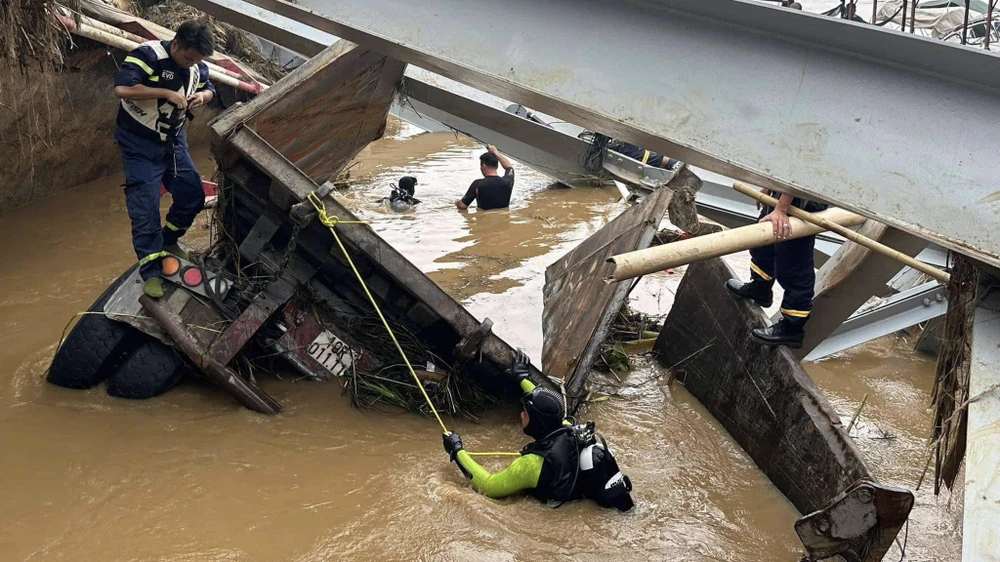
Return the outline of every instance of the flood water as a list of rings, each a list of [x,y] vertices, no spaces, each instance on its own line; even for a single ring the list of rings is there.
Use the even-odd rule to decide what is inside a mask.
[[[610,400],[585,406],[580,417],[596,420],[635,485],[636,511],[625,516],[581,502],[553,510],[530,499],[489,500],[474,493],[443,452],[436,422],[407,414],[366,413],[353,409],[338,384],[263,378],[262,386],[286,407],[275,418],[249,413],[209,385],[186,382],[159,399],[139,402],[109,398],[102,387],[78,392],[47,385],[43,377],[64,325],[134,261],[119,177],[111,177],[0,216],[0,470],[0,561],[247,561],[410,560],[503,561],[565,560],[798,561],[802,551],[792,526],[798,514],[704,409],[679,385],[668,386],[661,370],[646,362],[626,377]],[[551,188],[545,178],[520,166],[511,211],[459,213],[452,204],[478,175],[479,146],[451,135],[422,135],[398,125],[363,153],[352,172],[356,185],[339,197],[476,316],[493,318],[496,332],[537,359],[541,349],[541,292],[545,267],[621,211],[615,190]],[[934,359],[911,352],[912,342],[890,337],[807,368],[846,420],[866,393],[870,396],[855,434],[876,475],[887,483],[913,488],[924,465]],[[960,555],[960,508],[930,494],[926,482],[910,525],[906,560],[957,560]],[[485,415],[479,424],[449,420],[471,450],[518,450],[525,442],[515,412],[501,408]],[[667,311],[681,272],[648,277],[633,293],[633,305],[649,313]],[[418,211],[404,215],[386,214],[374,203],[396,178],[408,174],[417,176]],[[208,243],[206,215],[186,240],[196,247]],[[211,164],[202,159],[202,172],[210,176]]]

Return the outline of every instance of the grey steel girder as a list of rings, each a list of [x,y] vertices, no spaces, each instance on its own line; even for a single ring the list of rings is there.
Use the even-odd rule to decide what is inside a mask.
[[[881,304],[852,316],[806,356],[803,360],[814,361],[846,349],[932,319],[944,315],[947,310],[947,301],[944,288],[937,281],[932,281],[888,298]]]
[[[509,102],[478,91],[456,82],[410,65],[406,72],[407,81],[419,88],[439,88],[467,99],[460,100],[463,106],[475,108],[475,118],[469,116],[471,109],[465,109],[465,116],[472,121],[454,115],[455,108],[431,106],[416,98],[411,98],[408,103],[393,105],[394,114],[426,130],[437,131],[456,129],[516,153],[510,155],[524,164],[559,181],[570,184],[579,179],[582,172],[568,153],[557,155],[552,153],[554,146],[566,142],[558,137],[545,136],[540,143],[525,142],[527,138],[510,138],[512,133],[501,128],[489,129],[503,119]],[[240,0],[187,0],[188,4],[270,41],[310,57],[340,38]],[[756,221],[757,211],[753,202],[732,189],[727,178],[701,170],[695,170],[704,180],[704,187],[696,194],[700,213],[730,228]],[[827,232],[817,239],[817,264],[821,265],[845,241],[840,237]],[[917,258],[939,267],[946,266],[946,253],[940,246],[932,245]],[[578,140],[572,144],[574,151],[582,146]]]
[[[1000,230],[994,228],[1000,203],[998,141],[991,125],[1000,121],[1000,57],[978,50],[859,24],[740,0],[647,0],[641,3],[618,0],[433,0],[418,9],[405,0],[301,0],[297,6],[278,0],[249,0],[253,4],[477,88],[730,177],[830,202],[995,265],[1000,265]]]

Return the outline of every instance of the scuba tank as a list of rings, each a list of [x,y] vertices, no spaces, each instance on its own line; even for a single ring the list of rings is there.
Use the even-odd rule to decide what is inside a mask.
[[[579,473],[577,479],[577,489],[582,496],[593,500],[603,507],[617,509],[623,512],[629,511],[635,506],[631,497],[632,485],[629,477],[622,472],[611,450],[608,446],[603,436],[595,431],[595,423],[592,421],[585,424],[573,425],[572,430],[580,451],[579,458]]]

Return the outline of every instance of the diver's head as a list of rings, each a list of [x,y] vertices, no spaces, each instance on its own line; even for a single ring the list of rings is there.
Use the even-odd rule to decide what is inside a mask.
[[[522,397],[523,410],[521,414],[522,425],[524,433],[535,439],[540,439],[562,427],[564,416],[564,407],[562,397],[552,390],[538,387]]]
[[[398,182],[398,189],[402,192],[406,194],[411,197],[415,194],[415,186],[417,183],[417,179],[412,176],[403,176]]]

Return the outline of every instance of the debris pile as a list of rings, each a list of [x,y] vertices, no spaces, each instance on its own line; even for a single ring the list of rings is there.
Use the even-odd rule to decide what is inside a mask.
[[[617,377],[619,372],[628,372],[634,368],[632,357],[649,352],[656,340],[662,327],[662,320],[633,310],[626,303],[619,312],[602,347],[594,366],[598,370],[612,373]]]

